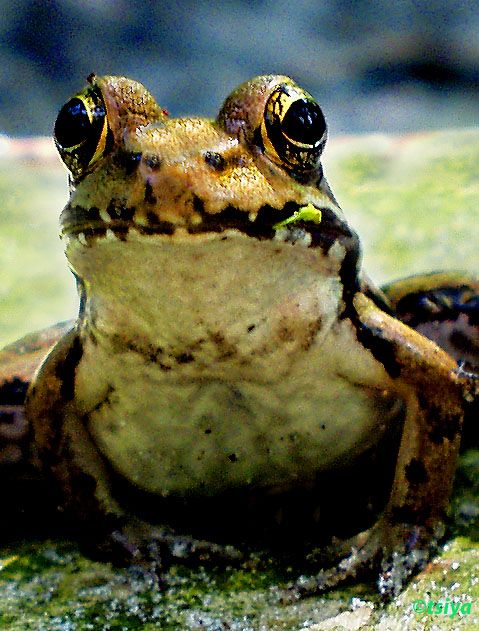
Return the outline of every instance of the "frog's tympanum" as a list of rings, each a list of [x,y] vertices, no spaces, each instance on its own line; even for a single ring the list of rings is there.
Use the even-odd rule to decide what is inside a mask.
[[[389,432],[399,437],[389,461],[393,463],[389,494],[375,523],[352,541],[352,549],[332,570],[319,567],[313,579],[296,584],[297,591],[309,594],[376,570],[382,594],[391,595],[425,563],[442,532],[460,441],[463,415],[475,394],[475,378],[459,359],[471,363],[463,341],[475,333],[469,314],[478,310],[476,282],[456,274],[430,274],[378,290],[361,271],[360,244],[328,186],[320,163],[328,132],[321,108],[311,96],[286,76],[260,76],[240,86],[225,101],[215,121],[198,118],[170,119],[141,84],[121,77],[89,77],[89,85],[62,108],[55,125],[55,143],[70,173],[71,197],[61,215],[61,235],[81,299],[77,321],[29,337],[2,351],[2,459],[26,457],[58,486],[60,506],[86,540],[127,563],[150,562],[152,556],[235,557],[239,549],[211,537],[204,525],[214,510],[216,529],[256,507],[275,505],[275,519],[281,521],[281,503],[296,498],[313,505],[338,471],[380,448]],[[319,533],[323,511],[316,519]]]

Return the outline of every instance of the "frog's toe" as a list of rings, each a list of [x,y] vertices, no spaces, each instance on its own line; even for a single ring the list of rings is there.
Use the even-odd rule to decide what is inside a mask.
[[[192,559],[195,563],[199,561],[214,564],[236,563],[244,559],[244,554],[232,545],[223,545],[201,540],[197,540],[192,538],[178,537],[170,545],[170,549],[172,553],[172,558],[177,560]]]
[[[424,568],[428,561],[438,539],[444,530],[438,526],[433,534],[430,530],[421,526],[407,526],[403,524],[392,525],[384,521],[379,521],[368,533],[362,533],[353,539],[356,543],[365,542],[357,546],[352,546],[349,554],[340,561],[335,567],[322,570],[313,577],[300,577],[284,594],[282,600],[290,602],[296,599],[317,594],[343,584],[376,578],[378,590],[382,599],[387,601],[397,596],[404,588],[410,578]]]
[[[381,569],[377,583],[379,593],[383,600],[387,601],[399,595],[410,578],[424,568],[428,561],[430,556],[430,551],[423,549],[418,549],[408,552],[393,552],[391,556],[383,560],[381,564]]]
[[[322,570],[317,574],[311,577],[307,576],[302,576],[294,583],[288,587],[281,596],[282,602],[292,602],[301,598],[315,595],[343,584],[364,579],[371,575],[375,568],[378,568],[380,564],[380,548],[376,546],[368,545],[361,548],[351,548],[349,555],[344,558],[334,567]]]
[[[108,535],[99,546],[95,543],[95,549],[99,550],[100,554],[119,566],[138,566],[151,573],[158,575],[163,570],[175,563],[190,564],[204,563],[222,565],[234,563],[243,560],[244,556],[238,549],[232,546],[213,543],[188,536],[175,534],[169,529],[134,520],[130,523],[111,530]]]
[[[98,532],[96,538],[89,530],[80,537],[80,542],[83,552],[89,556],[112,562],[115,566],[120,567],[136,566],[144,568],[161,565],[161,555],[159,549],[148,545],[148,541],[137,532],[133,532],[127,526],[126,528],[119,524],[110,530],[106,528],[100,535]]]

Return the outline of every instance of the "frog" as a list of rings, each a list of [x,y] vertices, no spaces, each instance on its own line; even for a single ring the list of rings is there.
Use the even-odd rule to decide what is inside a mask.
[[[373,575],[383,598],[393,597],[428,562],[442,537],[465,416],[470,415],[477,397],[477,316],[479,284],[472,274],[440,272],[420,275],[378,288],[362,269],[361,242],[340,208],[323,172],[322,157],[328,134],[324,113],[315,98],[286,75],[263,75],[240,85],[226,98],[216,118],[171,118],[142,84],[122,76],[89,76],[86,87],[62,106],[55,124],[54,141],[69,174],[70,197],[60,216],[61,237],[80,298],[78,318],[28,336],[0,353],[0,471],[33,470],[54,489],[56,503],[88,550],[121,564],[161,568],[172,561],[222,559],[229,563],[242,558],[242,547],[216,539],[195,526],[215,507],[219,530],[229,511],[246,511],[248,503],[281,505],[283,498],[324,495],[324,473],[334,480],[335,471],[381,449],[390,431],[398,437],[390,457],[391,477],[384,503],[368,528],[346,539],[331,567],[318,566],[310,578],[300,577],[289,588],[297,596],[309,596],[344,583]]]

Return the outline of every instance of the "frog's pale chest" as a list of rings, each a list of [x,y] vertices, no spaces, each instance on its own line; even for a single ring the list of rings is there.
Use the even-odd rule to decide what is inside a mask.
[[[242,486],[286,488],[312,480],[317,472],[341,460],[353,458],[382,437],[383,431],[400,407],[397,397],[388,390],[389,377],[380,363],[358,343],[351,320],[336,318],[341,306],[341,284],[337,275],[342,258],[341,249],[312,263],[305,248],[290,246],[278,258],[274,243],[259,243],[236,236],[228,247],[220,239],[206,244],[158,244],[152,238],[150,258],[141,243],[144,261],[154,260],[156,265],[135,266],[136,305],[115,300],[114,311],[107,300],[102,300],[101,281],[94,289],[95,300],[86,303],[83,331],[83,355],[76,372],[75,402],[99,448],[118,471],[141,488],[160,494],[211,494]],[[116,259],[114,244],[109,243],[102,267],[110,295],[124,287],[124,275],[107,264]],[[236,280],[246,261],[254,261],[258,270],[252,282]],[[128,257],[137,258],[137,242],[117,242],[128,267]],[[175,309],[174,339],[172,333],[171,309]],[[173,269],[166,261],[181,259]],[[330,283],[323,281],[327,265]]]
[[[136,353],[121,353],[114,357],[103,357],[96,347],[90,363],[91,348],[87,344],[84,359],[79,371],[79,380],[94,380],[96,389],[103,391],[103,397],[86,416],[89,429],[100,449],[116,469],[141,488],[160,494],[213,494],[228,489],[249,486],[287,488],[314,479],[315,473],[341,461],[353,459],[381,438],[392,417],[400,411],[400,401],[383,386],[388,381],[385,372],[365,351],[350,354],[364,369],[361,374],[361,384],[351,382],[349,374],[341,374],[337,355],[350,340],[351,332],[346,322],[344,328],[306,351],[300,349],[286,371],[279,370],[276,378],[243,378],[241,368],[232,361],[225,362],[223,375],[218,369],[216,376],[204,376],[201,371],[182,376],[181,368],[163,372],[158,366],[147,365]]]

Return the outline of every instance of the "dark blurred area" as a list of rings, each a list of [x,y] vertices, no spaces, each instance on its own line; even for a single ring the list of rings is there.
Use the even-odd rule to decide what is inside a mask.
[[[278,73],[291,75],[320,101],[334,135],[366,131],[390,132],[477,125],[479,113],[479,8],[477,0],[456,2],[449,0],[412,1],[326,0],[318,3],[313,0],[231,0],[224,2],[158,2],[143,0],[1,0],[0,37],[0,132],[18,136],[50,134],[56,114],[63,103],[84,84],[87,74],[122,74],[141,81],[174,116],[189,114],[214,116],[228,93],[238,84],[258,74]]]

